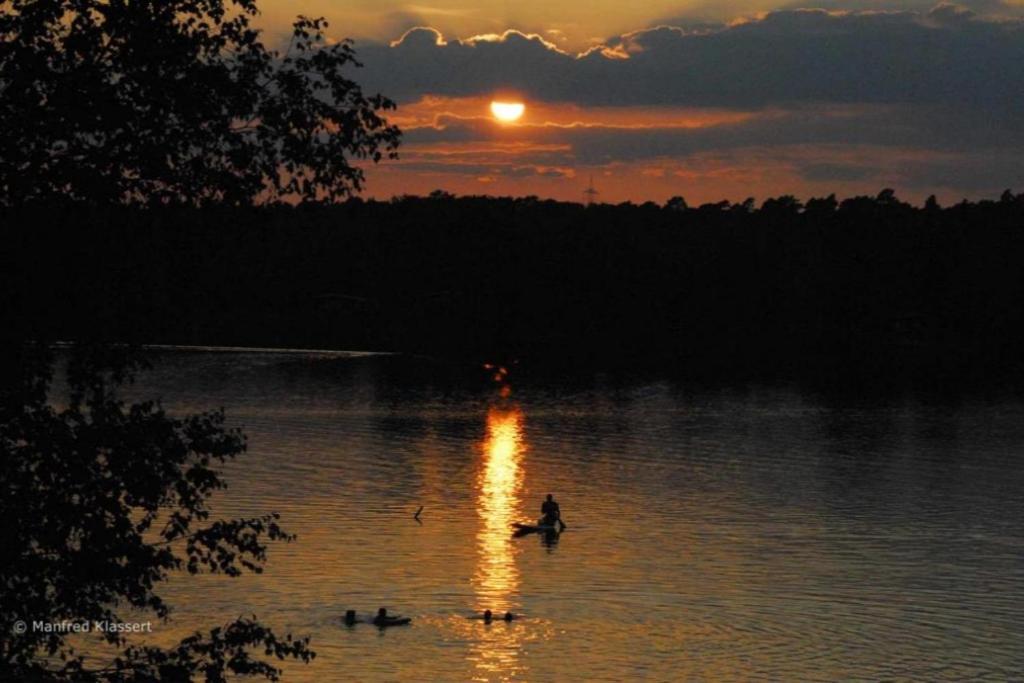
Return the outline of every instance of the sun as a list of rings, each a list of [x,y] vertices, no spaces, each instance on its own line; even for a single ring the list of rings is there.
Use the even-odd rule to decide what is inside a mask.
[[[490,105],[491,112],[498,121],[509,123],[518,120],[523,114],[525,110],[525,105],[521,102],[492,101]]]

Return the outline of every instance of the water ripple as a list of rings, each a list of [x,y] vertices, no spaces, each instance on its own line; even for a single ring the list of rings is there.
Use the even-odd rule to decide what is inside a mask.
[[[792,389],[700,390],[662,382],[610,389],[600,383],[573,389],[515,385],[510,400],[491,389],[460,385],[443,376],[404,381],[394,359],[269,357],[257,353],[167,353],[135,391],[160,394],[171,411],[223,406],[249,436],[250,452],[226,469],[230,487],[213,504],[219,516],[278,510],[298,542],[272,547],[267,573],[235,580],[213,577],[175,579],[167,596],[176,609],[174,624],[196,627],[250,611],[279,628],[312,634],[318,657],[312,666],[288,666],[288,681],[334,680],[340,671],[357,680],[808,680],[1007,680],[1024,678],[1024,456],[1024,407],[1013,400],[944,406],[909,399],[871,404],[805,396]],[[510,537],[509,522],[535,520],[544,494],[558,496],[569,529],[556,539]],[[339,622],[345,608],[370,615],[379,605],[414,618],[412,627],[381,632],[364,624],[349,629]],[[487,625],[467,617],[488,607],[522,614],[522,620]],[[411,517],[422,506],[421,525]]]

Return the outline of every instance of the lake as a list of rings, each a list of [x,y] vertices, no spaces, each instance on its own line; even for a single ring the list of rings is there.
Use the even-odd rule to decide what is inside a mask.
[[[158,626],[163,639],[253,613],[276,630],[311,636],[318,656],[311,665],[287,664],[285,680],[433,681],[812,680],[1004,680],[1024,677],[1024,405],[1018,396],[941,397],[904,394],[867,397],[805,391],[795,386],[706,387],[659,379],[583,378],[518,379],[521,372],[469,368],[409,358],[321,353],[162,351],[130,394],[160,397],[173,414],[225,406],[230,424],[245,429],[250,450],[225,470],[230,486],[213,499],[215,517],[277,512],[296,542],[273,545],[262,576],[175,578],[163,592],[174,609],[172,624]],[[535,520],[547,492],[559,500],[568,529],[557,538],[511,536],[511,523]],[[347,628],[340,620],[347,608],[368,616],[379,607],[414,618],[411,626],[381,631],[366,623]],[[488,624],[467,618],[487,608],[523,615],[516,622]]]

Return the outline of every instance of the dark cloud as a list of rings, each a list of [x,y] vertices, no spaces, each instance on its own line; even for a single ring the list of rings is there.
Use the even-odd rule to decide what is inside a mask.
[[[559,89],[558,79],[566,77],[575,60],[569,55],[559,52],[538,36],[509,31],[499,40],[458,41],[446,42],[436,29],[420,27],[406,32],[400,40],[388,46],[373,44],[360,46],[359,57],[366,69],[358,77],[369,86],[400,100],[409,101],[426,94],[463,95],[492,92],[502,89],[511,89],[538,97],[542,93],[553,93]]]
[[[955,26],[963,22],[971,21],[976,17],[976,13],[972,10],[964,6],[948,3],[942,3],[929,11],[925,17],[934,24],[945,26]]]
[[[955,5],[951,2],[941,2],[943,6],[959,7],[975,15],[994,18],[1004,18],[1024,15],[1024,7],[1002,0],[959,0]],[[892,0],[817,0],[813,3],[816,8],[840,11],[891,11],[893,6]],[[923,13],[927,13],[935,9],[935,0],[902,0],[899,4],[901,10]],[[799,0],[792,0],[779,7],[786,9],[798,9],[807,7],[809,3]]]
[[[612,160],[629,161],[671,156],[678,157],[715,149],[731,149],[771,145],[832,145],[916,148],[952,153],[961,153],[1024,147],[1024,128],[1015,117],[996,117],[987,112],[911,105],[807,106],[793,109],[761,111],[745,121],[695,128],[653,127],[631,128],[597,125],[567,127],[548,125],[522,127],[519,134],[537,144],[566,143],[576,161],[587,164],[604,163]],[[494,123],[486,119],[441,116],[434,127],[406,130],[405,143],[462,143],[492,140],[495,134]]]
[[[1007,108],[1021,112],[1024,87],[1024,21],[984,21],[962,6],[944,4],[925,12],[872,12],[835,14],[821,10],[790,10],[769,13],[760,19],[716,30],[686,30],[676,27],[658,27],[625,34],[581,56],[564,53],[539,37],[511,31],[499,40],[445,41],[432,29],[414,29],[392,46],[365,44],[359,50],[367,70],[359,77],[378,90],[407,102],[426,93],[459,96],[513,89],[530,98],[595,105],[677,105],[751,108],[805,102],[870,103],[936,103]]]
[[[407,130],[406,141],[416,169],[431,170],[418,159],[439,146],[449,151],[444,162],[433,168],[436,172],[502,173],[516,175],[508,170],[516,165],[566,175],[566,169],[622,164],[634,164],[749,168],[781,166],[790,170],[793,176],[819,186],[854,183],[869,186],[892,186],[918,192],[943,189],[955,195],[997,193],[1006,187],[1024,188],[1024,166],[1019,162],[1024,145],[1024,129],[1014,117],[995,117],[989,112],[933,106],[889,105],[815,106],[763,111],[746,120],[697,128],[677,127],[626,128],[601,125],[569,126],[542,125],[521,127],[516,134],[532,143],[507,161],[494,154],[466,152],[467,162],[455,164],[450,150],[479,148],[480,144],[503,136],[488,119],[441,116],[436,126]],[[479,164],[480,156],[490,160]]]
[[[393,45],[362,45],[359,52],[368,69],[358,77],[367,85],[407,102],[428,95],[459,97],[516,91],[529,101],[569,102],[586,107],[637,107],[646,111],[697,108],[723,109],[748,114],[701,127],[658,125],[629,127],[603,124],[597,109],[584,126],[527,125],[501,130],[489,119],[443,114],[432,126],[407,128],[404,169],[425,174],[460,174],[494,183],[498,177],[568,177],[578,168],[626,166],[667,177],[693,178],[735,171],[732,177],[762,179],[765,173],[816,188],[892,186],[916,193],[943,191],[949,196],[987,195],[1024,184],[1024,21],[1006,18],[1009,6],[996,0],[960,4],[920,5],[916,11],[829,12],[824,10],[784,10],[729,27],[697,23],[658,26],[618,36],[582,55],[568,54],[537,35],[512,32],[485,40],[446,41],[437,30],[413,29]],[[511,139],[528,144],[512,155],[467,152],[460,158],[452,150],[473,150]]]
[[[968,194],[993,197],[1003,190],[1011,188],[1018,191],[1024,187],[1024,171],[1021,167],[1019,151],[1006,150],[995,154],[972,155],[930,160],[908,160],[897,165],[901,175],[895,184],[924,190],[945,188]]]
[[[418,161],[414,160],[402,162],[400,167],[405,171],[438,175],[453,174],[463,176],[502,176],[514,178],[540,177],[545,178],[561,178],[572,177],[573,172],[570,168],[533,163],[515,162],[497,162],[485,163],[438,161]]]
[[[812,181],[851,181],[862,180],[880,175],[880,169],[866,164],[838,163],[832,162],[814,162],[803,165],[800,169],[800,174],[804,179]]]

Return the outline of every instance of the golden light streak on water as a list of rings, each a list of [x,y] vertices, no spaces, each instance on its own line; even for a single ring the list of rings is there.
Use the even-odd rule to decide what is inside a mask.
[[[477,478],[477,510],[482,524],[477,535],[478,559],[474,584],[479,612],[490,608],[497,621],[490,625],[479,625],[487,631],[472,652],[478,671],[478,680],[508,680],[517,674],[517,661],[521,644],[518,623],[507,624],[499,620],[505,611],[516,611],[519,577],[511,534],[511,526],[517,515],[522,477],[522,458],[525,448],[523,433],[523,414],[518,407],[491,406],[488,411],[486,436],[482,446],[482,465]]]

